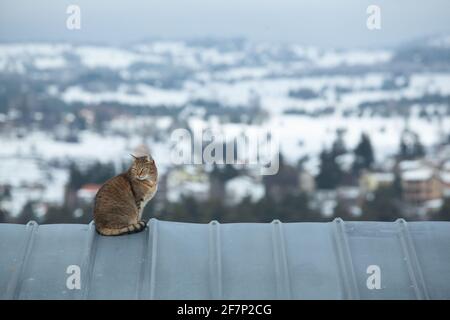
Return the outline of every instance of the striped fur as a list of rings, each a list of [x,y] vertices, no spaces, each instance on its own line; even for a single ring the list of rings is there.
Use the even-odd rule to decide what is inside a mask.
[[[102,235],[107,236],[116,236],[126,234],[131,234],[140,232],[144,230],[146,226],[146,222],[142,220],[138,223],[129,225],[129,226],[124,227],[120,228],[107,228],[107,227],[99,229],[97,227],[97,232]]]
[[[135,157],[134,161],[130,168],[125,172],[108,180],[99,190],[95,198],[94,211],[94,218],[96,229],[101,235],[112,236],[139,232],[145,229],[146,224],[141,218],[145,206],[154,196],[156,192],[158,175],[155,163],[151,156],[144,156],[142,157]]]

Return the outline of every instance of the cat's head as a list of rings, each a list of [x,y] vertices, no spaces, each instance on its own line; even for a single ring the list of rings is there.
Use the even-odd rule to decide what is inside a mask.
[[[130,168],[130,174],[132,178],[135,178],[139,180],[145,180],[155,176],[156,172],[156,165],[154,160],[151,155],[146,155],[137,157],[133,155],[131,155],[134,159],[133,163]]]

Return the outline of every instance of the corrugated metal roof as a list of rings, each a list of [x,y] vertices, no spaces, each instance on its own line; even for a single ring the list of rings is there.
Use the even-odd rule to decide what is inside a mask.
[[[199,224],[168,222],[152,219],[147,230],[137,234],[118,237],[102,237],[97,234],[93,225],[41,225],[31,222],[26,225],[0,224],[0,296],[4,299],[104,299],[116,298],[133,299],[290,299],[450,299],[450,222],[407,222],[400,220],[393,222],[344,222],[340,218],[328,223],[282,223],[276,220],[269,224],[257,223],[220,224],[214,221],[208,224]],[[78,265],[81,269],[81,290],[71,290],[66,287],[67,274],[66,270],[69,265]],[[379,266],[381,273],[381,289],[369,289],[366,283],[369,276],[366,269],[371,265]]]

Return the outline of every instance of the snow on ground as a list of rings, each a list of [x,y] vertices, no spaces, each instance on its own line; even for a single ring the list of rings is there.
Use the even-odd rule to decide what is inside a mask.
[[[227,81],[233,80],[237,80],[257,78],[262,78],[266,76],[270,73],[270,69],[263,67],[238,67],[236,68],[232,68],[222,72],[217,73],[216,79],[219,79]]]
[[[17,187],[28,184],[30,185],[42,183],[42,181],[45,181],[45,175],[44,171],[40,167],[39,162],[34,159],[27,158],[23,158],[19,160],[15,158],[7,158],[2,154],[0,170],[0,181],[5,184],[15,187]]]
[[[293,79],[289,78],[257,79],[245,80],[232,82],[212,81],[206,84],[193,81],[186,82],[184,89],[188,91],[192,99],[202,99],[210,101],[217,101],[224,105],[231,106],[243,106],[248,105],[249,101],[256,95],[260,98],[262,106],[266,109],[273,112],[281,112],[287,109],[299,109],[309,111],[317,111],[317,107],[327,107],[337,105],[347,106],[350,99],[346,98],[341,104],[337,99],[337,97],[333,94],[336,87],[354,90],[361,90],[365,93],[360,96],[353,92],[348,94],[348,97],[352,97],[354,102],[353,106],[362,101],[371,101],[371,96],[379,96],[384,93],[371,92],[375,89],[381,87],[386,75],[380,74],[368,74],[360,76],[320,76],[299,78]],[[310,89],[319,96],[315,99],[297,99],[289,96],[289,91],[300,89]],[[325,91],[331,87],[331,92],[325,92],[322,96],[322,91]],[[352,94],[356,95],[354,98]]]
[[[67,63],[65,59],[61,57],[57,56],[55,57],[45,57],[37,58],[34,60],[34,64],[36,68],[42,70],[53,69],[57,69],[66,67]]]
[[[258,181],[254,181],[251,177],[245,176],[239,176],[229,180],[226,184],[225,187],[226,196],[231,204],[237,204],[241,202],[244,198],[249,197],[252,202],[256,202],[263,198],[265,194],[265,190],[263,185]]]
[[[425,169],[420,169],[408,171],[402,173],[402,179],[406,181],[422,181],[431,179],[433,175],[433,171],[432,170],[428,168],[423,168]]]
[[[11,158],[13,162],[18,158],[32,157],[46,161],[57,160],[64,162],[73,161],[82,163],[84,162],[99,161],[103,163],[107,163],[112,162],[119,167],[123,161],[128,163],[131,158],[128,154],[133,153],[135,148],[143,143],[142,136],[138,135],[133,135],[127,138],[119,135],[111,135],[105,136],[91,132],[85,131],[80,133],[80,139],[79,143],[66,142],[55,140],[53,136],[42,132],[33,132],[22,138],[0,137],[0,145],[2,145],[0,152],[0,157],[5,158]],[[168,144],[161,142],[157,143],[152,140],[146,140],[152,152],[160,170],[162,173],[170,164],[170,149]],[[3,159],[0,174],[0,182],[8,182],[10,178],[19,181],[32,181],[41,179],[39,170],[29,168],[18,173],[24,175],[22,180],[14,178],[8,174],[14,171],[3,165]],[[59,179],[59,176],[55,176],[54,179]]]
[[[296,163],[302,156],[309,156],[311,160],[308,166],[312,174],[317,172],[317,157],[324,147],[329,148],[334,140],[338,129],[344,129],[344,141],[349,149],[354,148],[363,132],[370,134],[377,161],[382,161],[398,151],[401,132],[406,127],[403,118],[360,117],[345,117],[333,115],[314,118],[300,115],[281,115],[272,117],[267,123],[260,126],[228,123],[221,124],[214,118],[208,121],[196,117],[190,118],[189,123],[192,128],[200,127],[207,128],[230,137],[241,135],[248,135],[251,130],[262,132],[270,132],[279,138],[282,153],[289,162]],[[86,131],[80,132],[80,143],[70,143],[53,139],[53,135],[40,132],[32,132],[23,138],[0,137],[1,148],[0,157],[34,157],[43,159],[48,161],[53,159],[66,160],[90,160],[95,159],[105,163],[126,160],[130,152],[143,142],[140,128],[159,122],[157,117],[151,122],[130,118],[122,123],[118,120],[110,127],[132,134],[128,137],[121,135],[103,135]],[[409,119],[409,128],[416,132],[420,132],[420,138],[425,146],[432,146],[441,138],[437,121],[429,121],[419,118]],[[154,142],[150,136],[145,138],[157,162],[162,168],[166,168],[172,164],[170,154],[172,150],[169,131],[165,141]],[[172,122],[167,117],[163,117],[160,129],[167,130]],[[27,169],[18,173],[28,172],[24,180],[30,180],[36,170]],[[2,162],[2,170],[0,174],[0,181],[7,181],[1,174],[10,171]],[[450,118],[444,118],[441,126],[450,128]]]
[[[143,83],[119,83],[118,90],[91,93],[81,85],[74,85],[55,95],[68,103],[79,102],[87,104],[95,104],[103,102],[116,102],[129,105],[152,106],[158,105],[181,106],[190,100],[201,99],[218,102],[226,106],[246,106],[256,94],[260,99],[261,105],[272,113],[282,113],[285,109],[312,112],[331,107],[341,110],[355,108],[360,104],[366,102],[419,98],[426,94],[450,95],[450,74],[424,73],[410,75],[408,86],[390,90],[382,90],[382,85],[389,75],[378,73],[370,73],[355,75],[300,76],[291,79],[292,70],[318,67],[325,69],[341,66],[374,65],[388,62],[392,56],[393,52],[382,50],[323,50],[311,47],[295,45],[278,46],[271,44],[247,44],[244,48],[231,50],[221,50],[216,47],[206,47],[191,45],[181,41],[157,41],[140,44],[127,48],[92,45],[46,44],[0,44],[0,71],[24,73],[30,65],[41,71],[68,67],[67,54],[78,58],[83,68],[106,68],[119,73],[125,81],[132,79],[159,78],[165,69],[182,67],[192,71],[191,77],[185,81],[180,89],[163,89]],[[290,97],[289,90],[310,89],[318,96],[314,99],[302,99]],[[149,64],[163,69],[143,68],[139,70],[128,69],[136,63]],[[286,62],[281,58],[288,51],[299,59]],[[338,93],[339,89],[344,89],[344,93]],[[407,79],[400,79],[404,83]]]
[[[135,48],[137,52],[159,56],[166,56],[174,65],[186,67],[192,69],[198,69],[203,66],[230,66],[238,64],[244,57],[244,53],[235,51],[227,52],[222,52],[215,48],[209,48],[190,46],[183,42],[179,41],[165,41],[163,42],[157,41],[152,43],[137,45]]]
[[[375,152],[378,161],[382,161],[388,156],[395,154],[398,150],[402,131],[405,127],[404,119],[398,118],[364,117],[364,118],[353,117],[329,116],[323,116],[319,118],[312,118],[304,116],[282,116],[271,121],[269,128],[279,132],[283,154],[291,161],[296,161],[300,156],[313,155],[318,155],[324,147],[330,148],[336,136],[336,129],[345,129],[344,140],[348,148],[354,148],[359,141],[362,133],[366,132],[370,136]],[[426,146],[430,146],[436,143],[441,137],[437,128],[437,122],[430,122],[419,119],[414,119],[409,122],[410,129],[421,134],[421,140]],[[445,119],[446,126],[450,126],[450,119]]]
[[[422,87],[427,89],[426,93],[435,94],[450,95],[450,74],[446,73],[422,73],[420,74],[413,74],[410,79],[410,86],[411,90],[420,90]]]
[[[189,123],[192,128],[207,128],[228,137],[235,137],[243,134],[247,136],[249,131],[254,130],[261,132],[270,132],[279,138],[281,151],[286,160],[294,164],[302,157],[308,156],[312,159],[307,163],[307,168],[311,173],[316,174],[318,169],[318,157],[323,148],[330,148],[336,136],[336,131],[341,128],[345,132],[343,138],[347,147],[351,150],[357,145],[363,132],[369,134],[373,145],[377,161],[381,162],[398,152],[401,134],[405,127],[405,122],[402,118],[394,117],[390,118],[374,117],[345,117],[333,115],[314,118],[300,115],[282,115],[272,117],[269,121],[261,126],[257,126],[237,124],[218,124],[214,122],[210,122],[197,118],[190,119]],[[430,147],[437,143],[442,138],[439,130],[438,120],[432,121],[416,118],[408,120],[409,129],[420,133],[421,140],[424,145]],[[450,127],[450,119],[446,117],[441,125],[445,127]]]
[[[374,65],[374,64],[387,62],[392,58],[392,53],[387,51],[369,51],[353,50],[351,51],[346,51],[342,52],[332,51],[327,52],[320,56],[316,62],[319,67],[325,68],[329,68],[336,67],[342,65],[350,66],[363,65]]]
[[[68,181],[68,170],[51,167],[39,159],[27,156],[23,157],[9,157],[2,154],[0,160],[1,160],[0,173],[0,183],[5,186],[11,186],[11,198],[4,199],[0,204],[0,207],[10,212],[13,217],[19,216],[24,206],[30,201],[34,201],[43,202],[56,205],[62,205],[64,202],[64,197],[65,187]]]
[[[0,144],[3,146],[0,152],[0,156],[33,156],[47,160],[56,159],[60,160],[81,159],[89,160],[90,159],[96,159],[102,162],[108,162],[135,145],[139,145],[139,138],[134,138],[128,139],[118,136],[103,136],[96,133],[84,131],[80,133],[80,143],[71,143],[55,140],[52,135],[41,132],[33,132],[22,138],[0,137]]]
[[[409,86],[393,90],[380,90],[387,75],[376,73],[370,73],[365,75],[353,76],[337,76],[307,77],[294,79],[286,78],[244,80],[232,82],[212,81],[206,84],[193,82],[187,82],[184,88],[189,91],[192,98],[203,99],[211,101],[216,101],[229,106],[246,106],[255,94],[260,98],[262,106],[269,111],[276,113],[289,109],[295,109],[313,112],[326,107],[335,107],[338,111],[350,108],[357,108],[361,103],[394,100],[419,98],[426,94],[435,94],[450,95],[450,74],[413,74]],[[289,91],[299,89],[299,88],[311,90],[317,94],[317,98],[311,99],[298,99],[289,96]],[[337,88],[346,89],[350,92],[343,93],[338,99],[336,92]]]
[[[35,44],[31,43],[29,44],[0,44],[0,71],[3,71],[22,74],[25,73],[27,65],[32,65],[38,69],[43,70],[54,68],[62,68],[66,66],[66,62],[62,55],[70,50],[73,46],[66,44],[43,44],[37,43]]]
[[[164,105],[169,106],[181,106],[187,102],[187,95],[185,92],[177,90],[167,90],[158,88],[143,84],[136,85],[138,86],[121,85],[116,91],[90,92],[78,86],[73,86],[66,89],[62,94],[62,100],[67,103],[81,102],[87,104],[98,104],[104,102],[116,102],[127,105],[146,106]]]
[[[74,52],[76,54],[80,57],[82,64],[90,68],[97,68],[120,69],[126,68],[136,62],[141,61],[146,59],[132,52],[126,50],[115,48],[92,46],[82,46],[75,49]]]
[[[426,44],[432,47],[443,48],[450,48],[450,36],[448,35],[443,35],[429,40]]]
[[[319,166],[319,155],[323,148],[330,148],[338,130],[343,130],[344,143],[350,151],[354,148],[363,133],[370,135],[377,163],[386,163],[389,156],[398,152],[401,132],[405,129],[405,119],[395,116],[384,118],[373,116],[358,117],[345,111],[357,111],[360,104],[371,102],[382,105],[389,101],[421,98],[427,95],[450,96],[450,73],[424,72],[396,76],[387,71],[383,72],[363,71],[375,69],[353,68],[360,73],[335,73],[346,67],[376,66],[390,61],[394,52],[382,50],[329,50],[297,45],[280,46],[268,43],[238,45],[225,48],[213,45],[196,45],[181,41],[155,41],[126,47],[37,43],[23,44],[0,44],[0,73],[14,73],[39,79],[68,70],[83,73],[117,74],[110,79],[118,88],[93,92],[82,82],[72,81],[67,88],[58,81],[48,82],[47,93],[69,104],[79,102],[88,105],[110,102],[145,107],[161,106],[176,107],[188,106],[179,116],[178,120],[187,121],[191,128],[208,128],[215,136],[240,137],[269,132],[278,139],[283,157],[293,165],[305,155],[310,159],[303,165],[312,174],[317,174]],[[161,174],[173,166],[173,143],[169,140],[177,120],[170,117],[118,116],[109,123],[105,135],[85,130],[78,135],[79,142],[65,142],[55,138],[56,132],[29,131],[23,138],[14,137],[14,132],[0,136],[0,185],[11,185],[11,199],[2,200],[0,206],[16,217],[29,200],[54,204],[63,204],[65,186],[69,178],[67,169],[58,166],[73,161],[81,164],[94,161],[113,162],[118,170],[125,163],[131,163],[130,153],[144,143],[149,147]],[[407,128],[420,134],[421,143],[430,148],[442,139],[441,128],[450,128],[446,101],[435,103],[417,103],[412,109]],[[206,111],[196,108],[195,116],[190,115],[196,100],[216,102],[226,108],[253,106],[259,105],[269,113],[268,121],[259,126],[236,123],[224,123],[214,116],[205,121],[199,114]],[[262,192],[249,177],[238,177],[229,184],[227,188],[260,197]],[[207,194],[206,183],[186,183],[178,192],[189,190],[198,194]],[[440,37],[428,45],[449,48],[449,37]],[[415,179],[428,176],[427,172],[410,171],[405,176]],[[425,110],[429,113],[440,113],[442,118],[433,117],[429,120],[418,116]],[[0,115],[0,123],[7,123],[14,112]],[[310,115],[284,114],[286,110],[303,112]],[[308,93],[301,98],[291,94],[300,90]],[[353,159],[347,155],[339,158],[347,164]],[[446,182],[450,180],[447,173],[443,173]],[[336,202],[329,202],[331,212]],[[313,116],[325,110],[325,115]],[[52,160],[58,160],[59,164],[54,165]]]
[[[148,128],[160,130],[166,130],[170,127],[173,122],[172,118],[168,116],[162,116],[155,118],[156,117],[146,116],[133,117],[127,116],[120,116],[111,120],[109,124],[109,128],[122,132],[126,133],[133,132],[133,131],[138,132],[143,129]]]

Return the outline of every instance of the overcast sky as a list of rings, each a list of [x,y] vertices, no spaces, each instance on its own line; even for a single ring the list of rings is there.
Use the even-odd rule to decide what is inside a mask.
[[[387,46],[433,34],[450,33],[450,0],[269,0],[71,0],[0,0],[0,41],[60,41],[97,42],[121,44],[138,40],[151,38],[178,39],[209,37],[244,37],[251,40],[260,41],[294,42],[325,47],[366,47]],[[369,31],[366,27],[366,9],[371,3],[381,6],[381,30]],[[67,30],[66,25],[66,9],[69,4],[78,4],[81,9],[81,30]]]

